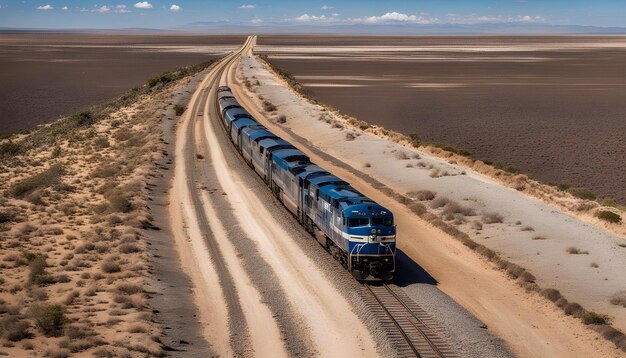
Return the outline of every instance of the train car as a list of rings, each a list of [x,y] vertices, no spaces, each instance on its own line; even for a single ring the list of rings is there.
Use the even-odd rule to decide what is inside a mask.
[[[276,196],[309,232],[359,280],[390,280],[395,272],[396,228],[392,213],[360,193],[346,182],[311,162],[307,156],[288,142],[275,135],[257,122],[236,100],[227,86],[223,86],[218,89],[218,100],[220,115],[227,133],[246,161],[264,180]]]
[[[221,116],[224,116],[225,111],[235,108],[242,108],[235,98],[226,98],[218,100],[218,102]]]
[[[220,91],[222,92],[218,92],[217,96],[218,100],[228,98],[235,98],[232,92],[230,91]]]
[[[230,107],[232,108],[226,109],[222,117],[225,128],[229,134],[231,130],[231,123],[236,120],[240,118],[247,118],[254,119],[244,108],[240,107]]]
[[[299,210],[298,205],[299,189],[298,181],[296,176],[299,169],[312,164],[307,156],[297,149],[280,149],[271,153],[270,187],[277,198],[282,201],[286,208],[291,211],[294,216],[297,216]]]
[[[258,142],[263,139],[272,138],[279,138],[264,127],[260,125],[258,126],[252,126],[244,128],[241,132],[240,145],[240,150],[245,161],[252,167],[252,155],[253,151],[258,147]]]
[[[280,138],[276,137],[277,138],[267,138],[258,141],[258,145],[254,151],[253,149],[253,166],[256,172],[269,184],[268,175],[269,177],[269,166],[271,151],[282,149],[297,149],[288,142]]]
[[[231,122],[231,129],[230,136],[231,134],[231,139],[235,144],[237,148],[240,148],[240,144],[239,139],[241,130],[246,127],[255,125],[259,125],[257,121],[252,118],[246,117],[240,117]]]
[[[320,243],[324,246],[359,280],[391,280],[395,271],[395,243],[396,229],[391,212],[361,194],[348,184],[337,177],[331,176],[322,176],[312,179],[308,194],[309,211],[307,218],[313,222],[307,225],[312,226],[313,232]]]

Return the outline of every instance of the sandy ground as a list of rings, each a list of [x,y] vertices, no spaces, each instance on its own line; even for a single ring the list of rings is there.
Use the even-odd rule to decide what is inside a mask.
[[[354,312],[352,305],[300,246],[289,221],[278,221],[272,213],[275,203],[250,188],[251,173],[248,167],[242,166],[240,160],[227,141],[214,110],[209,102],[202,102],[203,90],[213,79],[217,72],[211,72],[191,100],[189,109],[203,107],[202,111],[188,110],[178,130],[176,146],[176,165],[171,198],[172,227],[181,228],[176,234],[180,252],[192,254],[186,261],[196,288],[196,300],[206,324],[228,327],[232,318],[226,319],[215,307],[241,306],[245,332],[229,332],[229,328],[207,330],[207,337],[217,354],[227,356],[241,350],[244,355],[273,356],[284,356],[301,353],[309,355],[373,356],[378,354],[376,343],[369,331]],[[192,274],[200,270],[212,271],[210,262],[214,262],[220,256],[226,263],[225,267],[236,295],[225,298],[221,293],[225,282]],[[201,207],[196,206],[190,197],[197,187],[201,188]],[[216,240],[217,252],[207,252],[207,240]],[[218,293],[215,306],[203,293],[207,291]],[[233,340],[232,334],[248,337],[249,343]],[[189,182],[191,166],[198,174],[193,181]],[[259,286],[267,278],[272,286]],[[201,154],[204,159],[198,164],[196,153]],[[209,230],[210,236],[203,235],[202,230]],[[191,160],[186,152],[193,149]],[[205,217],[208,227],[202,226]],[[249,258],[251,247],[254,256]],[[190,138],[196,144],[191,147]],[[262,280],[259,273],[265,276]]]
[[[565,316],[551,303],[524,290],[458,242],[421,221],[404,206],[387,197],[364,181],[359,172],[364,172],[399,191],[433,190],[440,197],[445,197],[475,211],[475,216],[461,219],[459,227],[481,243],[498,251],[510,260],[530,270],[542,286],[559,288],[566,297],[600,312],[612,314],[617,327],[623,328],[626,323],[622,307],[608,304],[609,297],[624,287],[624,256],[619,245],[622,239],[602,231],[543,203],[520,194],[468,169],[427,154],[403,147],[397,144],[357,130],[340,128],[320,119],[327,115],[321,107],[305,104],[253,58],[244,57],[242,67],[244,76],[261,82],[249,96],[254,97],[261,95],[280,109],[268,118],[275,120],[281,113],[287,116],[286,124],[266,123],[276,133],[293,143],[297,142],[312,159],[350,182],[363,192],[394,211],[399,230],[399,247],[438,281],[441,289],[487,324],[491,330],[508,342],[516,353],[522,356],[615,356],[619,354],[610,343],[599,339],[596,333],[584,327],[578,320]],[[503,217],[503,223],[484,224],[482,230],[470,229],[470,221],[479,220],[482,213],[499,212]],[[570,255],[565,252],[568,246],[578,246],[590,255]],[[355,132],[356,140],[346,140],[346,132]],[[337,162],[348,163],[354,170],[344,170]],[[537,235],[545,235],[549,240],[531,240]],[[524,225],[532,226],[535,231],[521,231]],[[430,169],[417,169],[421,160]],[[448,174],[430,176],[437,169]],[[593,260],[600,267],[589,267]],[[404,151],[409,159],[397,154]],[[253,105],[261,109],[258,99]],[[319,152],[327,153],[331,158],[325,157]]]

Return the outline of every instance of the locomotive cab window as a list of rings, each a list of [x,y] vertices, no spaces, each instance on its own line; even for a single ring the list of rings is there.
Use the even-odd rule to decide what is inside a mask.
[[[348,226],[351,227],[359,227],[368,226],[369,224],[369,218],[349,218],[348,221]]]
[[[385,226],[389,227],[393,225],[393,218],[389,217],[386,217],[382,218],[373,218],[372,221],[373,225],[378,225]]]

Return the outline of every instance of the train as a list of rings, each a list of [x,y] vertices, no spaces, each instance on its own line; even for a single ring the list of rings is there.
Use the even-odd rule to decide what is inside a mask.
[[[303,227],[359,281],[389,281],[394,277],[396,261],[396,229],[393,213],[362,194],[345,181],[313,163],[310,158],[287,141],[277,136],[255,120],[237,100],[228,86],[220,86],[217,91],[216,103],[219,109],[221,123],[228,137],[244,160],[263,180],[277,199],[289,210]]]

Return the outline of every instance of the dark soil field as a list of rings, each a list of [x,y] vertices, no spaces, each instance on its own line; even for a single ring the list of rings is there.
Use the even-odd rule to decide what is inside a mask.
[[[199,36],[125,35],[60,34],[44,33],[40,34],[0,34],[0,132],[12,132],[30,128],[35,125],[81,109],[98,102],[111,98],[145,82],[148,78],[183,66],[197,64],[220,55],[243,43],[245,36]]]
[[[477,158],[510,166],[548,183],[563,183],[590,189],[598,195],[611,197],[626,204],[626,37],[324,37],[259,37],[257,52],[268,54],[271,62],[292,74],[319,99],[357,118],[404,133],[419,133],[424,141],[443,143],[469,150]]]

